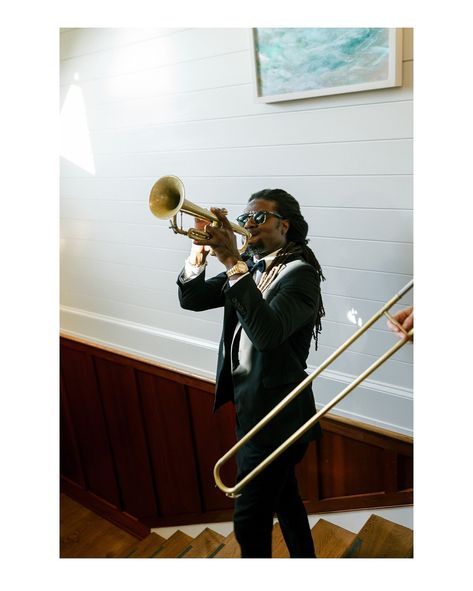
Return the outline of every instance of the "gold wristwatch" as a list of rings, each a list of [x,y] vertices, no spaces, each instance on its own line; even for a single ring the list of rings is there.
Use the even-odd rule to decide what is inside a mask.
[[[242,274],[243,274],[249,271],[248,267],[245,262],[240,260],[232,267],[226,271],[227,277],[229,278],[235,275]]]

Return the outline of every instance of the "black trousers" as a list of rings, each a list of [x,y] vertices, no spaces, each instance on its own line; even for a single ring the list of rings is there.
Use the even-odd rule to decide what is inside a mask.
[[[242,491],[242,495],[235,500],[234,521],[235,536],[241,548],[242,558],[271,558],[273,517],[277,515],[291,558],[315,558],[314,547],[306,511],[299,494],[295,471],[295,466],[303,459],[308,443],[295,443],[248,484]],[[238,481],[251,471],[254,467],[272,451],[249,442],[237,453]]]

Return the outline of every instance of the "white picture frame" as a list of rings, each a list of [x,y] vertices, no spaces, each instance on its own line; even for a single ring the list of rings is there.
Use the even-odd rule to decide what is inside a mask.
[[[376,29],[372,28],[277,28],[254,28],[250,30],[254,96],[257,102],[269,103],[394,87],[402,85],[402,42],[403,30],[399,28]]]

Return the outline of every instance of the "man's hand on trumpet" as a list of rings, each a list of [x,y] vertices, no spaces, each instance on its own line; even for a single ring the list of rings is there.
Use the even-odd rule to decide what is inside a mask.
[[[231,225],[226,216],[228,212],[226,209],[213,207],[209,210],[218,218],[220,225],[214,225],[206,220],[196,219],[196,228],[202,229],[210,235],[210,238],[205,240],[194,240],[193,247],[204,249],[211,249],[217,257],[220,262],[228,269],[234,266],[238,260],[241,260],[240,254],[238,250],[236,237]],[[206,256],[209,250],[204,250],[200,252]]]

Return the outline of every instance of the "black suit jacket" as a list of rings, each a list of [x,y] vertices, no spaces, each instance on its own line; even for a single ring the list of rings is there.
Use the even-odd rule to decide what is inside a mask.
[[[224,306],[223,329],[219,347],[216,381],[215,410],[228,401],[234,401],[237,417],[237,432],[240,437],[250,429],[307,376],[305,371],[315,318],[321,300],[319,280],[313,267],[302,261],[291,261],[268,290],[264,297],[258,289],[251,275],[247,275],[230,287],[225,272],[206,280],[204,271],[191,281],[183,282],[178,278],[180,304],[185,309],[201,311]],[[310,385],[254,438],[255,442],[265,446],[277,446],[312,416],[316,411]],[[232,360],[231,347],[238,321],[242,328],[242,338],[246,345],[246,366],[242,374],[232,374]],[[318,424],[299,440],[306,441],[319,436],[320,428]]]

